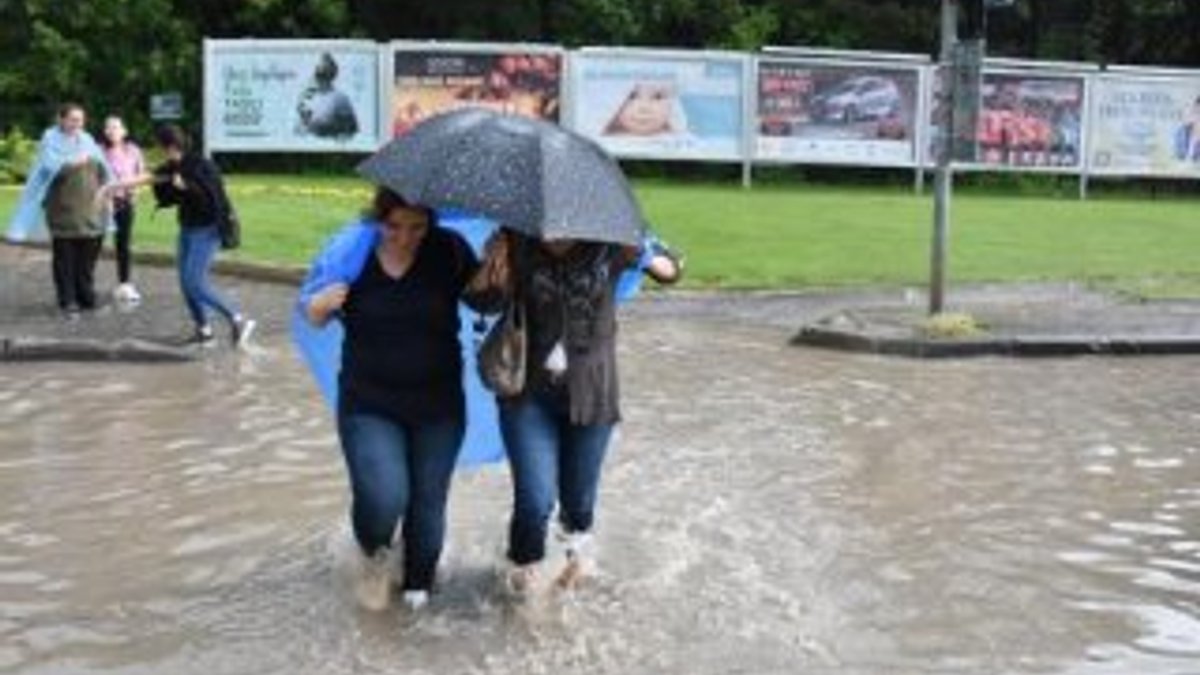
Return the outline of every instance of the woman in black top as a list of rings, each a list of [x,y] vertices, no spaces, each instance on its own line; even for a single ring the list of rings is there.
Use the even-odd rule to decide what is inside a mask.
[[[615,337],[617,332],[615,294],[618,277],[639,257],[636,250],[614,245],[579,241],[539,242],[504,230],[486,248],[484,266],[468,290],[469,302],[481,309],[496,309],[515,294],[517,301],[524,304],[527,336],[526,383],[521,394],[499,400],[501,429],[512,471],[515,502],[510,522],[508,557],[515,567],[509,576],[510,589],[520,594],[528,590],[543,559],[549,520],[557,504],[560,535],[566,545],[567,561],[555,581],[561,586],[572,586],[582,573],[582,554],[592,529],[600,474],[610,437],[620,419]],[[659,283],[674,283],[681,276],[681,262],[664,248],[657,247],[645,272]]]
[[[427,603],[444,539],[446,505],[451,478],[465,430],[465,417],[458,307],[459,295],[479,265],[467,242],[455,232],[438,227],[433,211],[406,203],[400,196],[380,187],[365,226],[379,228],[378,240],[358,277],[349,285],[337,283],[316,292],[307,305],[308,320],[321,326],[339,311],[345,328],[342,366],[339,378],[338,430],[351,482],[353,528],[363,556],[356,589],[361,606],[376,611],[386,608],[390,601],[391,545],[397,524],[402,523],[404,601],[414,609]]]
[[[156,141],[168,160],[153,172],[109,185],[105,196],[109,198],[123,190],[152,184],[160,205],[178,206],[179,233],[177,251],[177,265],[181,291],[194,324],[193,341],[199,344],[212,344],[215,338],[209,312],[214,310],[228,322],[234,346],[242,346],[248,341],[256,323],[244,316],[238,308],[212,286],[209,280],[209,271],[221,246],[220,221],[227,216],[229,206],[223,180],[214,162],[191,149],[187,136],[178,126],[166,125],[155,130]]]

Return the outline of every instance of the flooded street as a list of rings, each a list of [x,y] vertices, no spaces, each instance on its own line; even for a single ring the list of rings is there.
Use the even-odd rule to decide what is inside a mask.
[[[0,368],[0,672],[71,674],[600,673],[618,674],[953,673],[1200,674],[1200,358],[918,362],[787,347],[788,331],[765,325],[700,317],[651,318],[639,311],[625,322],[621,341],[625,422],[607,470],[599,513],[599,574],[578,594],[515,611],[495,584],[509,504],[508,478],[501,467],[460,475],[452,494],[452,519],[440,593],[424,614],[359,615],[337,589],[333,552],[341,537],[348,492],[330,417],[282,336],[265,336],[258,353],[169,366],[11,365]]]

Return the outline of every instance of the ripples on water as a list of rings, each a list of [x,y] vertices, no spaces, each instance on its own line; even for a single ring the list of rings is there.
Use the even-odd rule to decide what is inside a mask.
[[[36,673],[731,673],[1200,672],[1200,472],[1195,429],[1200,418],[1196,359],[914,362],[791,349],[778,331],[695,320],[646,321],[630,320],[622,337],[626,423],[608,468],[601,505],[600,574],[580,594],[518,611],[500,597],[494,582],[508,508],[508,478],[499,468],[461,476],[455,487],[442,593],[423,616],[359,617],[337,592],[331,561],[345,507],[344,478],[329,417],[283,343],[246,358],[219,356],[202,365],[127,367],[101,365],[5,366],[0,381],[0,670]]]

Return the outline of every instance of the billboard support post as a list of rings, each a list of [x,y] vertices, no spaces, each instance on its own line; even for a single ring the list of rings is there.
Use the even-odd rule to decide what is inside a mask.
[[[929,314],[937,314],[944,311],[946,279],[946,261],[950,211],[953,183],[953,170],[951,164],[951,133],[953,118],[953,88],[956,78],[943,76],[940,94],[942,101],[939,107],[938,144],[934,202],[934,223],[931,254],[931,269],[929,291]],[[941,29],[941,50],[939,62],[944,70],[952,61],[957,40],[958,0],[942,0]]]
[[[743,82],[742,163],[742,189],[748,189],[752,187],[753,174],[753,165],[756,153],[756,131],[758,124],[758,59],[754,57],[746,57],[743,68],[744,76]]]

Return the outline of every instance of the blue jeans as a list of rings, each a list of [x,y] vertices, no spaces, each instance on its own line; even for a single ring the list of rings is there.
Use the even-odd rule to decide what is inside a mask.
[[[220,246],[220,236],[216,225],[201,227],[181,227],[178,241],[177,262],[181,291],[191,317],[197,326],[207,325],[209,308],[216,310],[232,323],[239,311],[209,284],[209,270]]]
[[[592,528],[601,469],[614,425],[572,425],[568,418],[534,396],[501,405],[500,416],[501,428],[512,472],[514,491],[514,507],[510,523],[508,558],[514,563],[522,566],[544,559],[548,523],[557,499],[560,508],[559,519],[566,533],[584,533]]]
[[[391,544],[396,527],[403,517],[402,536],[404,551],[404,589],[409,590],[429,590],[433,584],[444,541],[446,505],[452,476],[465,430],[463,419],[453,418],[424,425],[405,425],[382,415],[344,408],[338,411],[338,430],[349,474],[353,499],[351,513],[355,537],[367,556]]]

